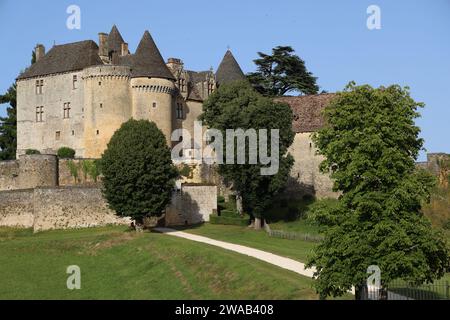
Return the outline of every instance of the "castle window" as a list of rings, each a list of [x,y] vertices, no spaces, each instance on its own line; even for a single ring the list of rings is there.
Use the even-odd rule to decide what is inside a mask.
[[[66,119],[70,118],[70,102],[66,102],[68,103],[64,103],[64,109],[63,118]]]
[[[176,115],[177,119],[183,119],[183,104],[181,103],[177,103]]]
[[[155,108],[157,107],[157,103],[155,102],[153,102],[152,107]]]
[[[61,140],[60,139],[61,132],[60,131],[56,131],[55,135],[55,139],[57,140]]]
[[[186,90],[186,83],[184,78],[179,78],[178,81],[178,85],[181,92],[185,92]]]
[[[99,130],[96,130],[96,134],[99,135]]]
[[[209,82],[208,85],[208,95],[210,95],[214,90],[214,84],[211,82]]]
[[[42,91],[43,85],[43,81],[42,79],[40,80],[36,80],[36,94],[42,94],[43,90]]]
[[[73,137],[75,133],[73,129],[72,131],[72,135]]]
[[[103,104],[101,102],[100,104],[100,108],[103,108]]]
[[[77,89],[77,75],[73,75],[73,89]]]
[[[101,82],[100,80],[98,84],[99,84],[99,85],[100,87],[102,83]]]
[[[43,122],[43,115],[44,111],[43,110],[43,106],[40,106],[36,107],[36,122]]]

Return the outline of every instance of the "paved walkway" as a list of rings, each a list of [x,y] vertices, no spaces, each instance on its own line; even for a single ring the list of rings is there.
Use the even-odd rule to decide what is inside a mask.
[[[153,230],[166,234],[182,238],[215,246],[249,256],[266,262],[308,277],[312,277],[315,270],[314,268],[306,269],[304,264],[295,260],[260,250],[249,247],[216,240],[202,236],[195,235],[188,233],[168,228],[156,228]]]

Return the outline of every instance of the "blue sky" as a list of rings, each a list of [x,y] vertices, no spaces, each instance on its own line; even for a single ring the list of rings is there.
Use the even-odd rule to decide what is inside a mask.
[[[52,45],[88,39],[97,40],[97,32],[109,32],[112,25],[116,24],[133,53],[145,29],[150,31],[164,58],[173,57],[181,58],[188,69],[199,70],[216,69],[229,45],[245,73],[253,70],[257,51],[269,52],[272,47],[279,45],[291,45],[306,62],[307,68],[316,76],[322,89],[332,92],[340,90],[351,80],[376,86],[396,83],[409,86],[413,97],[427,105],[418,121],[428,152],[450,152],[450,0],[357,0],[271,1],[267,0],[187,1],[132,1],[88,1],[76,0],[66,1],[44,0],[36,1],[0,0],[0,31],[2,43],[0,53],[0,91],[4,92],[14,80],[18,73],[29,64],[31,52],[36,43],[43,43],[48,50]],[[81,30],[66,29],[67,8],[71,3],[81,7]],[[381,8],[381,30],[369,30],[366,26],[367,15],[366,10],[373,3]],[[0,105],[0,115],[5,115],[5,106]]]

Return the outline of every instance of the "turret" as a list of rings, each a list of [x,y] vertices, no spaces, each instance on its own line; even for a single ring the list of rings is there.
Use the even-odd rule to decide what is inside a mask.
[[[216,74],[216,82],[218,86],[224,83],[241,80],[245,80],[245,76],[236,60],[230,50],[227,51],[218,68]]]
[[[165,135],[169,146],[171,145],[170,139],[172,132],[172,117],[174,101],[174,97],[176,93],[175,79],[173,75],[166,65],[158,49],[149,32],[147,30],[143,36],[133,57],[132,62],[132,77],[131,81],[132,99],[132,116],[136,119],[146,119],[154,122]]]

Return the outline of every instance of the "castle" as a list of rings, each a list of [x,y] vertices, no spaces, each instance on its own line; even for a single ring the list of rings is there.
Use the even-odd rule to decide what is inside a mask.
[[[183,62],[176,58],[169,58],[166,63],[149,32],[145,32],[134,54],[130,52],[117,27],[113,26],[109,34],[99,33],[98,44],[91,40],[53,46],[46,54],[43,44],[35,47],[36,62],[17,77],[17,160],[0,162],[0,226],[32,227],[36,231],[40,230],[92,226],[113,223],[128,223],[114,216],[102,197],[99,182],[75,177],[72,171],[73,166],[81,168],[87,159],[100,158],[114,132],[125,122],[131,118],[152,120],[165,135],[169,147],[178,144],[170,139],[174,129],[187,129],[194,137],[194,122],[201,116],[203,103],[221,84],[246,78],[232,53],[228,50],[216,71],[210,70],[198,72],[184,69]],[[333,97],[333,93],[295,97],[280,97],[275,100],[289,104],[294,114],[293,125],[295,139],[289,150],[295,160],[287,188],[286,196],[291,199],[311,195],[318,197],[335,197],[330,178],[318,171],[322,157],[317,155],[311,135],[325,124],[320,113]],[[221,183],[214,166],[196,163],[192,165],[192,176],[184,179],[166,211],[165,220],[166,225],[190,224],[209,220],[209,216],[217,207],[217,195],[225,195],[231,191]],[[76,160],[59,159],[55,155],[58,149],[64,146],[76,150]],[[26,155],[28,149],[40,150],[41,155]],[[192,149],[183,151],[190,153],[198,146],[193,145]]]
[[[113,134],[123,123],[131,118],[152,120],[165,134],[169,146],[175,143],[170,141],[172,131],[181,128],[188,130],[193,137],[194,123],[202,112],[202,103],[220,84],[246,78],[233,54],[228,50],[215,73],[211,70],[197,72],[184,69],[181,59],[169,58],[166,63],[149,32],[145,32],[134,54],[130,53],[128,47],[117,27],[113,26],[109,34],[99,33],[98,45],[91,40],[53,46],[46,54],[44,45],[36,45],[36,62],[17,77],[17,158],[24,154],[29,149],[37,149],[43,154],[55,154],[58,148],[65,146],[75,149],[77,158],[99,158]],[[288,188],[291,197],[300,197],[309,194],[319,197],[337,196],[332,190],[332,183],[328,176],[321,174],[318,169],[322,158],[317,155],[310,135],[324,124],[320,113],[334,94],[321,94],[312,96],[284,97],[277,99],[290,105],[294,114],[293,128],[296,134],[294,142],[289,151],[294,156],[295,162]],[[184,151],[192,154],[192,149]]]
[[[215,74],[212,70],[198,72],[184,69],[181,59],[171,58],[165,63],[156,45],[149,32],[145,32],[134,54],[131,54],[117,27],[113,26],[109,34],[99,33],[98,45],[91,40],[53,46],[46,54],[43,45],[36,45],[36,62],[17,78],[17,156],[24,154],[27,149],[38,149],[41,153],[54,154],[58,148],[65,146],[73,148],[79,158],[99,158],[113,134],[123,123],[131,118],[138,119],[147,119],[153,121],[166,136],[168,144],[173,130],[183,128],[193,132],[194,122],[202,112],[202,102],[222,83],[245,78],[244,74],[230,51],[227,51]]]
[[[70,166],[81,166],[86,159],[100,158],[114,132],[130,118],[154,121],[165,135],[169,146],[176,144],[170,140],[173,129],[187,129],[193,135],[195,122],[202,112],[202,102],[222,84],[245,78],[244,74],[231,52],[227,51],[216,72],[210,70],[198,72],[184,69],[181,59],[170,58],[165,62],[149,32],[145,32],[134,54],[131,54],[117,27],[113,26],[109,34],[100,33],[98,44],[91,40],[53,46],[46,54],[43,45],[36,45],[36,62],[17,77],[17,160],[0,161],[0,226],[32,227],[36,230],[92,226],[113,223],[128,223],[117,218],[108,208],[100,192],[100,185],[87,179],[75,179]],[[289,199],[307,196],[324,197],[337,197],[337,193],[332,191],[332,182],[329,176],[320,172],[319,166],[324,157],[317,154],[311,135],[325,124],[321,113],[335,95],[330,93],[297,97],[287,96],[274,99],[290,105],[294,116],[292,125],[295,135],[294,141],[288,150],[295,160],[288,182],[285,195]],[[217,207],[217,194],[223,195],[230,190],[223,186],[214,167],[195,163],[192,177],[182,183],[178,192],[174,192],[171,205],[166,211],[165,225],[191,224],[209,220],[209,216]],[[59,159],[54,155],[61,146],[72,147],[76,152],[76,160]],[[429,161],[419,166],[431,167],[435,162],[435,155],[429,155]],[[37,149],[41,155],[26,155],[27,149]]]

